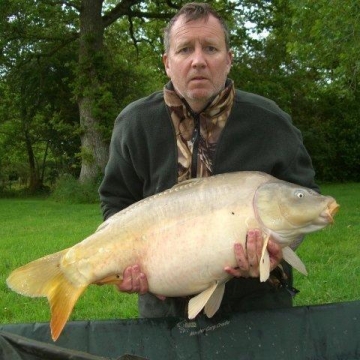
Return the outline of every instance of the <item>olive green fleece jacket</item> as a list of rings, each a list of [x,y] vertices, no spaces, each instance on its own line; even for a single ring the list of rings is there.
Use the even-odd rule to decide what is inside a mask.
[[[130,104],[120,114],[115,122],[110,148],[110,155],[104,178],[99,190],[104,220],[135,202],[171,187],[177,183],[178,154],[174,128],[168,109],[165,104],[162,90]],[[260,171],[268,173],[280,179],[318,190],[314,180],[314,172],[310,158],[303,144],[300,131],[292,124],[290,116],[284,112],[272,101],[260,96],[242,91],[236,90],[233,107],[226,124],[219,138],[215,154],[213,170],[214,174],[238,171]],[[227,283],[224,297],[217,315],[257,309],[268,309],[292,306],[291,294],[283,287],[279,290],[268,283],[261,283],[256,279],[235,278]],[[148,293],[139,297],[139,308],[141,317],[185,316],[187,299],[171,298],[162,301]],[[291,278],[291,270],[285,271]]]
[[[103,215],[105,219],[139,200],[172,187],[177,181],[177,147],[173,125],[161,91],[127,105],[116,120],[110,147],[110,155],[104,178],[99,190]],[[284,112],[272,101],[257,95],[237,90],[234,100],[233,108],[225,127],[220,136],[215,153],[213,174],[238,171],[263,171],[280,179],[318,190],[314,180],[314,172],[310,158],[303,144],[300,131],[292,125],[290,116]]]

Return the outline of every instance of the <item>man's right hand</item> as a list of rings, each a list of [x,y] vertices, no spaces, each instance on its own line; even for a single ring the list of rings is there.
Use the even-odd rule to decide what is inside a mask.
[[[122,283],[118,285],[119,290],[123,292],[145,294],[148,290],[148,284],[147,279],[145,274],[140,271],[139,265],[134,265],[128,267],[124,270]]]
[[[117,287],[121,292],[132,293],[137,293],[141,295],[147,293],[149,289],[147,278],[145,274],[141,272],[139,265],[135,264],[126,268],[123,273],[123,279],[121,283]],[[155,295],[161,300],[165,300],[166,297],[161,295]]]

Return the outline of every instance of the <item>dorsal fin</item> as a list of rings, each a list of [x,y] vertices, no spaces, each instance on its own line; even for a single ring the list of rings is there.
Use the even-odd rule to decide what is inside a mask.
[[[185,180],[181,182],[174,185],[171,189],[175,189],[180,188],[184,186],[194,184],[199,182],[204,178],[190,178],[192,179]]]

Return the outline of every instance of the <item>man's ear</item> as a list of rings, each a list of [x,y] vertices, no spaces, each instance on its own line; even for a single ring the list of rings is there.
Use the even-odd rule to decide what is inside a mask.
[[[168,57],[167,53],[164,53],[162,57],[163,62],[166,73],[169,78],[171,77],[170,74],[169,64]]]
[[[228,53],[228,73],[230,72],[232,64],[233,58],[233,54],[231,50],[229,50]]]

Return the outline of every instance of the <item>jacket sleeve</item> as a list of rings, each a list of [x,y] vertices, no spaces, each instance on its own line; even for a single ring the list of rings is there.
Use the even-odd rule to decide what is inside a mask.
[[[106,219],[136,202],[169,188],[177,182],[177,151],[174,131],[163,98],[162,92],[157,92],[145,98],[135,101],[122,110],[115,122],[110,145],[109,160],[105,170],[104,177],[99,189],[101,205],[104,219]]]
[[[109,160],[105,170],[104,177],[99,189],[102,213],[105,220],[119,211],[138,201],[142,198],[142,180],[136,172],[131,160],[131,151],[127,140],[128,120],[120,114],[116,120],[112,135],[109,152]]]
[[[298,184],[312,189],[317,192],[321,192],[318,186],[315,182],[315,172],[313,168],[311,158],[306,149],[303,143],[302,136],[298,129],[294,128],[294,132],[297,133],[293,140],[296,145],[292,154],[293,157],[289,159],[287,166],[284,166],[276,176],[286,181]]]

